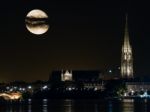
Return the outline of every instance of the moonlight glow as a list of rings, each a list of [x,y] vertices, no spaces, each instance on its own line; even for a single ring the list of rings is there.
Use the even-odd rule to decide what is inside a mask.
[[[27,14],[25,21],[26,25],[26,27],[28,30],[29,31],[34,34],[37,34],[38,35],[46,33],[48,31],[49,27],[48,22],[47,24],[48,19],[48,15],[43,11],[38,9],[35,9],[31,11]]]

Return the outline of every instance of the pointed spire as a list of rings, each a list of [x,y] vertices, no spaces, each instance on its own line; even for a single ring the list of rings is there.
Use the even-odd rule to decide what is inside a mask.
[[[133,61],[132,52],[132,48],[129,41],[129,37],[128,26],[128,15],[126,14],[125,28],[124,31],[125,29],[124,36],[124,43],[122,47],[122,51],[121,66],[121,76],[124,78],[132,78],[133,76]]]
[[[124,41],[124,47],[125,45],[127,49],[128,48],[130,47],[129,37],[128,26],[128,14],[124,15],[126,16],[125,28]]]

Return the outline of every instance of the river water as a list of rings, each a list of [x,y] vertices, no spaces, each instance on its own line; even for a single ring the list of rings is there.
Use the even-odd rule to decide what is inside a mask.
[[[21,102],[17,104],[12,103],[10,104],[0,104],[0,112],[150,112],[150,101],[146,100],[140,100],[136,101],[132,99],[116,100],[72,100],[68,99],[64,100],[49,100],[45,99],[41,100],[30,100],[30,99],[25,103],[21,103]]]

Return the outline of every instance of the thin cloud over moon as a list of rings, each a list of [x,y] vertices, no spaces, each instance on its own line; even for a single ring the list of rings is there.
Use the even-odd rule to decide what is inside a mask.
[[[31,11],[27,14],[25,21],[26,25],[26,27],[28,30],[30,32],[37,35],[43,34],[47,32],[49,28],[49,26],[47,22],[48,16],[44,11],[37,9],[35,9]]]

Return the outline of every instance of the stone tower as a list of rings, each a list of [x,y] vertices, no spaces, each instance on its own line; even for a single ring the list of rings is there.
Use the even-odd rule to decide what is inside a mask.
[[[133,61],[132,52],[132,48],[130,44],[129,38],[128,25],[128,16],[126,15],[125,29],[124,38],[124,42],[122,47],[122,51],[121,64],[121,74],[122,78],[133,78]]]

